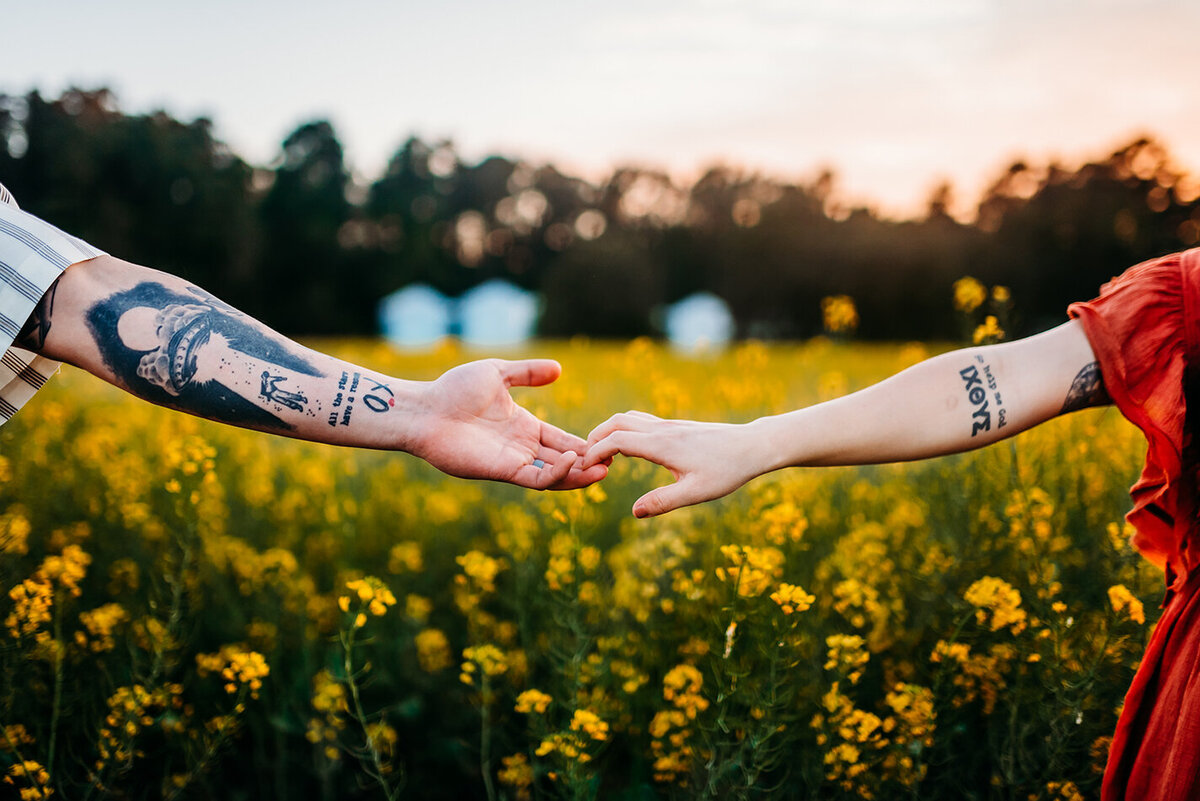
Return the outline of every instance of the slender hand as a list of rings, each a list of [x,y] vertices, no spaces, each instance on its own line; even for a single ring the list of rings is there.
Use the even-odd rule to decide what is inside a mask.
[[[536,489],[567,489],[585,486],[605,476],[606,465],[580,466],[584,441],[539,421],[512,400],[509,387],[547,385],[561,372],[555,362],[486,360],[456,367],[434,382],[414,382],[383,375],[298,345],[190,283],[171,275],[104,256],[68,267],[31,317],[21,343],[51,358],[78,366],[148,401],[220,422],[318,442],[413,452],[445,472],[462,477],[494,479]]]
[[[562,371],[558,363],[548,360],[506,361],[492,359],[463,364],[446,372],[428,387],[421,407],[408,427],[413,432],[407,449],[444,472],[460,477],[497,480],[537,489],[570,489],[588,485],[606,476],[606,464],[596,464],[583,471],[579,465],[586,442],[538,419],[514,402],[508,391],[512,386],[542,386],[555,380]]]
[[[644,458],[670,469],[677,482],[648,492],[634,504],[634,514],[642,518],[725,495],[756,476],[788,466],[848,465],[914,460],[975,449],[1022,431],[1062,413],[1109,402],[1093,353],[1079,322],[1070,322],[1041,335],[1014,342],[957,351],[934,357],[875,385],[839,399],[743,425],[729,425],[663,420],[639,412],[617,415],[593,430],[582,467],[605,462],[618,453]]]

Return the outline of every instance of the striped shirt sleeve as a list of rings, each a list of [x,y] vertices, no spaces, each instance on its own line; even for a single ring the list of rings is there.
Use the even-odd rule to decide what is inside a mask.
[[[39,219],[18,209],[15,198],[0,184],[0,351],[0,425],[9,420],[16,412],[58,369],[58,363],[13,345],[13,341],[38,302],[62,272],[72,264],[99,256],[103,252]]]

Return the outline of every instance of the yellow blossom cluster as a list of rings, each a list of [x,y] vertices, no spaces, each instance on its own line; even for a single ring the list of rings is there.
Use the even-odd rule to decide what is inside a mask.
[[[316,714],[309,721],[305,736],[310,743],[320,746],[325,757],[333,762],[341,758],[337,744],[339,733],[346,728],[346,717],[349,713],[346,690],[342,683],[336,680],[328,670],[323,669],[314,676],[311,704]]]
[[[780,583],[778,589],[769,597],[778,605],[785,615],[790,615],[798,611],[807,611],[815,600],[815,596],[808,594],[801,586],[784,583]]]
[[[151,690],[140,684],[119,687],[107,700],[108,711],[103,725],[99,731],[100,741],[98,745],[99,757],[95,766],[97,771],[102,770],[108,763],[127,764],[136,756],[141,754],[133,748],[134,740],[142,730],[155,724],[157,718],[167,710],[178,710],[182,708],[182,685],[171,683]]]
[[[987,625],[992,632],[1009,626],[1013,634],[1018,634],[1027,627],[1027,615],[1021,607],[1021,596],[1019,591],[1003,580],[995,577],[986,576],[971,584],[964,594],[964,598],[968,603],[977,608],[975,613],[976,621],[981,625]]]
[[[1002,341],[1005,336],[1005,331],[999,324],[998,318],[993,315],[987,315],[984,322],[976,327],[973,333],[972,338],[974,344],[979,345],[993,344]]]
[[[1004,511],[1009,524],[1009,536],[1021,552],[1031,556],[1062,553],[1072,545],[1070,539],[1061,533],[1055,523],[1056,508],[1048,493],[1044,489],[1035,486],[1025,490],[1013,490]]]
[[[509,660],[507,655],[497,646],[490,644],[467,647],[463,652],[464,661],[461,667],[460,679],[464,684],[472,685],[476,682],[476,673],[488,678],[501,675],[509,670]]]
[[[826,637],[827,659],[824,665],[825,670],[835,671],[844,676],[854,685],[858,682],[870,657],[865,648],[865,641],[862,637],[855,635],[834,634]]]
[[[390,589],[380,580],[372,576],[367,576],[361,579],[352,580],[346,583],[346,587],[353,594],[340,596],[338,600],[338,606],[344,613],[350,613],[353,606],[355,616],[354,627],[361,628],[367,621],[367,612],[375,616],[384,616],[388,608],[396,604],[396,598]]]
[[[517,698],[515,708],[517,712],[525,714],[544,714],[553,700],[551,696],[536,689],[530,689],[522,692]]]
[[[421,669],[428,673],[436,673],[451,666],[453,662],[452,654],[449,641],[445,633],[438,629],[432,628],[427,628],[420,631],[414,638],[418,659]]]
[[[1136,597],[1122,583],[1109,587],[1107,594],[1114,613],[1119,616],[1124,615],[1137,624],[1145,624],[1144,604]]]
[[[540,757],[557,754],[567,761],[574,761],[584,765],[594,758],[587,750],[591,742],[603,742],[609,739],[609,725],[595,713],[586,709],[577,709],[573,714],[568,730],[554,733],[542,740],[535,752]]]
[[[247,650],[237,645],[225,645],[216,653],[195,655],[199,675],[204,676],[210,673],[218,673],[225,682],[224,688],[227,693],[234,694],[242,688],[247,689],[251,697],[257,699],[262,685],[262,679],[269,675],[270,670],[262,654],[255,651]]]
[[[388,565],[389,572],[394,573],[408,572],[419,573],[423,570],[424,564],[422,549],[419,543],[412,541],[405,541],[394,544],[389,552]]]
[[[859,316],[853,300],[848,294],[824,297],[821,302],[823,325],[825,332],[832,334],[849,334],[854,332],[859,324]]]
[[[71,544],[64,547],[61,554],[47,556],[31,577],[9,591],[9,597],[14,602],[12,610],[5,620],[5,625],[14,638],[35,633],[52,619],[52,609],[56,592],[60,590],[73,597],[79,597],[82,591],[80,585],[92,557],[76,544]]]
[[[30,760],[13,763],[9,768],[7,774],[4,778],[3,783],[15,787],[19,782],[26,785],[18,788],[19,798],[23,801],[33,801],[37,799],[49,798],[55,791],[50,786],[50,776],[44,767],[38,762]]]
[[[128,620],[129,616],[125,609],[118,603],[109,603],[95,609],[80,613],[79,617],[87,632],[75,631],[75,640],[80,647],[88,649],[95,653],[111,651],[116,646],[113,634],[117,627]]]
[[[892,742],[896,747],[885,758],[882,766],[885,772],[907,788],[917,787],[926,774],[926,765],[916,763],[913,755],[933,746],[936,721],[935,698],[930,688],[900,682],[885,696],[884,703],[893,712],[884,725],[891,732]],[[894,726],[887,721],[894,721]]]
[[[399,741],[399,736],[395,729],[384,721],[380,720],[367,723],[365,729],[365,734],[369,747],[383,758],[381,764],[383,772],[390,773],[393,769],[390,761],[395,754],[396,748]]]
[[[1051,801],[1084,801],[1085,797],[1074,781],[1051,781],[1046,784],[1045,795],[1030,794],[1030,801],[1036,801],[1041,798],[1047,798]]]
[[[527,801],[531,796],[531,789],[534,778],[533,768],[526,753],[516,753],[501,758],[501,767],[497,774],[497,778],[500,783],[513,789],[519,801]]]
[[[655,780],[668,783],[677,782],[686,783],[695,751],[691,743],[692,735],[691,725],[699,713],[709,708],[710,702],[702,695],[703,677],[699,670],[692,665],[684,663],[672,668],[663,678],[663,697],[672,704],[673,708],[658,711],[650,723],[649,732],[652,737],[651,750],[655,760],[653,766]]]
[[[1016,653],[1012,646],[1005,644],[993,644],[986,654],[973,654],[969,645],[959,642],[953,643],[939,641],[930,657],[932,662],[952,665],[958,669],[953,678],[953,684],[962,691],[953,696],[954,706],[963,706],[982,697],[984,714],[990,715],[994,710],[1001,691],[1006,688],[1005,674]]]
[[[782,546],[786,543],[798,543],[808,529],[809,521],[795,503],[786,500],[763,509],[759,516],[758,522],[762,529],[764,539],[776,546]]]
[[[970,314],[986,302],[988,295],[987,287],[973,277],[966,276],[955,281],[953,285],[953,304],[955,309],[963,313]]]
[[[15,556],[25,555],[28,551],[28,537],[32,530],[32,526],[20,507],[14,507],[0,515],[0,554]]]
[[[722,546],[720,550],[726,560],[726,565],[715,569],[717,579],[735,585],[738,595],[744,597],[760,596],[782,573],[784,558],[782,551],[774,547],[757,547],[731,544]]]
[[[875,753],[885,748],[889,743],[884,736],[884,721],[878,715],[857,708],[849,698],[840,691],[840,682],[834,682],[822,699],[823,712],[813,716],[812,725],[819,733],[817,739],[818,745],[827,746],[823,760],[826,770],[825,778],[845,791],[867,799],[875,797],[869,785],[864,779],[875,759]]]
[[[495,592],[495,581],[497,576],[507,565],[503,559],[490,557],[478,550],[472,550],[455,558],[456,562],[462,567],[464,575],[457,578],[460,584],[469,580],[479,592],[490,593]]]

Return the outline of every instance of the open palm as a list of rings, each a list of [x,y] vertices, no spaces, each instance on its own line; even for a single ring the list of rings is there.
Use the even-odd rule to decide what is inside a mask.
[[[448,371],[428,386],[414,429],[410,451],[444,472],[458,477],[501,481],[533,489],[573,489],[589,485],[607,475],[607,465],[597,464],[582,470],[580,454],[586,449],[585,441],[539,419],[513,401],[509,391],[513,386],[541,386],[551,383],[561,374],[561,367],[552,360],[511,361],[489,359],[463,364]]]

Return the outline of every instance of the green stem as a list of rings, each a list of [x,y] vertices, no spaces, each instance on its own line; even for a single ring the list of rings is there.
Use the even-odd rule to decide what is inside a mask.
[[[487,796],[490,801],[496,801],[496,792],[491,773],[491,742],[489,706],[490,684],[489,678],[485,671],[481,671],[481,727],[480,766]]]
[[[61,709],[61,702],[64,674],[63,663],[62,622],[61,605],[56,598],[54,620],[55,668],[55,679],[52,706],[46,770],[48,775],[53,776],[53,768],[55,757],[57,733]]]
[[[385,776],[384,765],[367,727],[366,715],[361,700],[358,685],[355,679],[352,662],[352,651],[354,644],[354,635],[355,629],[352,628],[347,636],[343,636],[342,641],[344,654],[343,666],[354,707],[354,716],[362,730],[367,749],[370,753],[375,773],[374,776],[389,801],[397,797],[398,792],[389,787]]]

